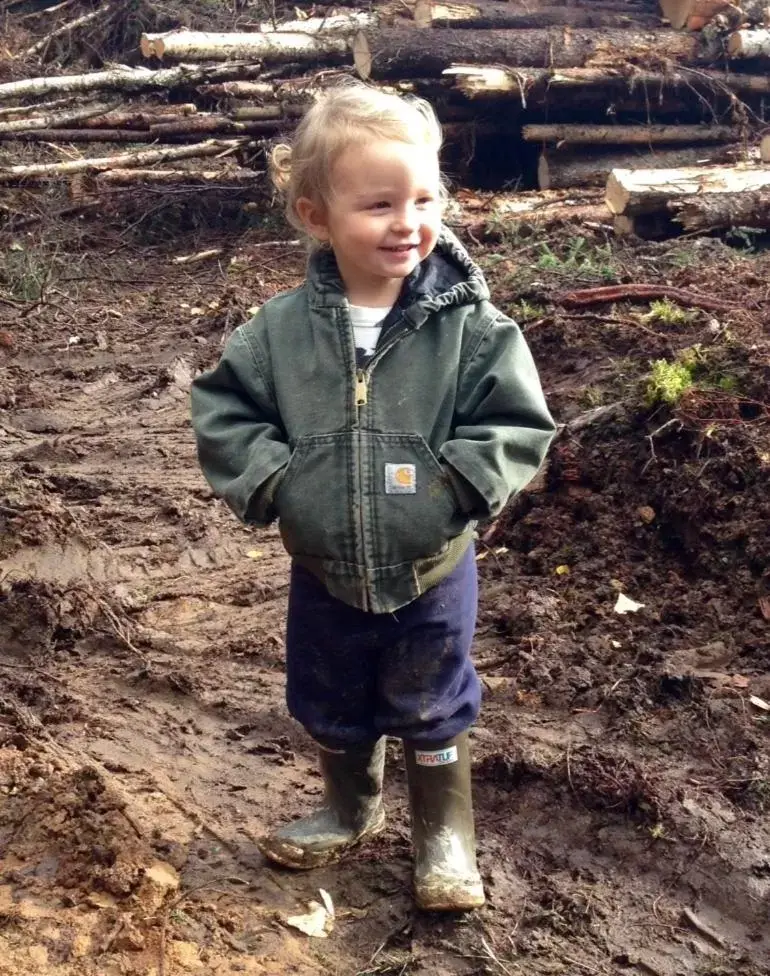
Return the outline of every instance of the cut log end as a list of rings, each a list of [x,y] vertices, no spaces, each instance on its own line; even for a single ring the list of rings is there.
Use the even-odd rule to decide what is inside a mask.
[[[163,58],[164,46],[162,38],[156,35],[152,36],[143,33],[140,40],[140,47],[143,57],[148,58],[152,57]]]
[[[370,79],[372,71],[372,59],[370,46],[365,32],[359,32],[354,38],[352,47],[354,64],[356,71],[361,79],[365,81]]]
[[[628,203],[629,195],[623,186],[622,179],[624,175],[631,171],[619,170],[614,170],[610,175],[608,179],[605,196],[605,201],[608,208],[613,215],[622,215],[624,212]]]
[[[413,17],[415,25],[420,28],[429,28],[433,20],[433,0],[417,0],[414,6],[413,13]]]

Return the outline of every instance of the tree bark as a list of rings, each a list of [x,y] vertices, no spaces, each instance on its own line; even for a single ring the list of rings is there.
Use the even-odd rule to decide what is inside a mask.
[[[739,158],[742,150],[740,144],[721,147],[666,149],[655,152],[646,151],[627,152],[610,149],[580,148],[545,152],[541,155],[538,166],[538,184],[541,190],[556,189],[568,189],[605,186],[610,173],[616,169],[669,169],[734,161]]]
[[[766,229],[770,228],[770,189],[707,195],[697,195],[669,202],[668,208],[675,216],[675,220],[683,226],[687,232],[702,231],[740,226]]]
[[[534,10],[523,9],[512,3],[502,3],[497,0],[473,0],[453,2],[427,2],[420,9],[426,22],[425,26],[431,25],[438,28],[496,29],[505,28],[543,28],[563,26],[590,28],[614,28],[633,27],[637,29],[658,27],[660,22],[656,14],[634,14],[627,9],[621,12],[596,9],[593,4],[584,8],[566,8],[562,6],[547,6]]]
[[[627,125],[532,124],[523,126],[523,139],[528,142],[562,142],[577,145],[635,145],[737,142],[740,138],[740,130],[726,126],[674,125]]]
[[[469,206],[462,197],[453,199],[447,221],[450,226],[457,226],[469,229],[482,238],[496,238],[513,227],[531,227],[540,230],[563,223],[607,222],[607,208],[599,193],[584,193],[579,200],[565,193],[548,191],[543,193],[509,194],[495,194],[488,198],[481,195],[477,205]]]
[[[324,34],[330,33],[345,34],[354,34],[357,30],[376,27],[380,20],[380,13],[379,8],[377,15],[361,11],[352,11],[346,14],[310,17],[304,20],[280,21],[274,27],[272,23],[263,23],[259,25],[259,33],[289,33]]]
[[[76,93],[101,90],[143,91],[157,89],[168,89],[208,82],[250,78],[259,76],[263,69],[259,64],[229,64],[208,66],[185,65],[157,70],[121,67],[103,71],[73,75],[53,75],[21,80],[0,84],[0,101],[32,96],[44,95],[50,92],[71,92]]]
[[[0,132],[0,141],[15,140],[30,142],[72,143],[90,142],[109,143],[145,143],[154,141],[156,137],[151,134],[149,130],[119,129],[67,129],[51,128],[6,132]]]
[[[5,122],[0,122],[0,138],[6,133],[10,133],[37,129],[56,128],[66,126],[72,123],[81,123],[95,116],[103,116],[113,108],[115,104],[94,104],[64,113],[36,116]]]
[[[762,139],[760,145],[760,157],[762,162],[765,163],[770,164],[770,135],[765,135]]]
[[[273,120],[251,121],[242,122],[233,120],[223,116],[200,117],[163,124],[152,125],[149,130],[153,138],[163,139],[173,136],[188,135],[193,134],[200,135],[206,133],[212,134],[245,135],[261,135],[274,133],[291,124],[284,118]]]
[[[716,14],[731,6],[731,0],[660,0],[660,5],[663,16],[668,19],[673,29],[699,30],[711,21]]]
[[[683,88],[714,93],[734,92],[739,94],[770,93],[770,75],[750,75],[703,69],[692,72],[684,68],[667,72],[645,71],[634,68],[568,68],[562,69],[509,67],[505,68],[464,65],[445,69],[442,76],[453,79],[454,86],[470,98],[488,95],[492,97],[513,93],[525,95],[534,88],[622,90],[631,91],[646,87],[657,90]]]
[[[459,64],[515,64],[525,67],[592,67],[617,65],[630,60],[645,62],[669,60],[683,64],[696,64],[712,56],[699,36],[664,29],[651,32],[636,31],[576,29],[526,30],[503,30],[491,31],[436,28],[429,31],[386,29],[375,32],[359,32],[353,42],[354,63],[359,76],[365,80],[390,78],[437,77],[448,67]]]
[[[191,103],[159,105],[154,112],[150,107],[134,111],[115,111],[84,120],[79,127],[84,128],[118,128],[149,129],[152,125],[172,122],[184,117],[196,116],[198,110],[196,105]]]
[[[196,144],[153,150],[143,150],[136,153],[126,153],[112,156],[93,158],[84,158],[58,163],[17,165],[0,168],[0,184],[16,184],[31,180],[49,179],[78,172],[107,170],[113,168],[145,167],[171,159],[193,158],[224,154],[229,150],[234,150],[244,142],[239,139],[231,140],[209,140]]]
[[[690,196],[750,192],[770,187],[770,169],[726,167],[709,168],[694,167],[670,170],[614,170],[608,180],[605,199],[611,213],[632,216],[666,211],[670,201]]]
[[[349,63],[349,41],[342,35],[313,35],[301,33],[220,33],[179,30],[161,34],[143,34],[141,40],[141,50],[144,57],[202,60],[258,59],[266,64],[305,63],[316,65]]]
[[[118,186],[142,184],[169,185],[189,185],[194,186],[214,184],[218,186],[237,185],[245,185],[264,182],[264,172],[243,169],[235,170],[215,170],[133,169],[117,168],[100,173],[96,178],[97,185],[109,185]]]
[[[728,54],[733,58],[756,58],[761,57],[766,58],[770,57],[770,29],[746,29],[735,31],[728,40]]]

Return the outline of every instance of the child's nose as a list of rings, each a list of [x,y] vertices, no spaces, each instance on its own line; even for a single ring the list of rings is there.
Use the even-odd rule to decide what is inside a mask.
[[[419,220],[416,208],[409,206],[405,206],[396,212],[394,222],[394,229],[403,232],[410,232],[416,229],[419,225]]]

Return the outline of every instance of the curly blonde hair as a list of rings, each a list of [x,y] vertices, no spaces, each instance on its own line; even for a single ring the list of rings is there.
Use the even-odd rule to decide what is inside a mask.
[[[304,228],[296,210],[296,202],[304,196],[320,205],[330,198],[332,170],[341,153],[351,145],[360,144],[362,139],[386,139],[432,148],[438,155],[442,142],[441,128],[433,109],[427,101],[413,96],[401,96],[353,80],[327,89],[306,112],[295,131],[291,145],[283,144],[274,147],[270,157],[270,168],[273,184],[285,199],[287,220],[301,232]]]

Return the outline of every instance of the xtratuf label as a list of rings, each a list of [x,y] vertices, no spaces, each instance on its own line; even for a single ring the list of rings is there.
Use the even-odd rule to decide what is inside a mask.
[[[416,750],[415,755],[416,764],[422,766],[442,766],[454,763],[458,761],[458,752],[456,746],[452,746],[446,749],[434,751]]]

